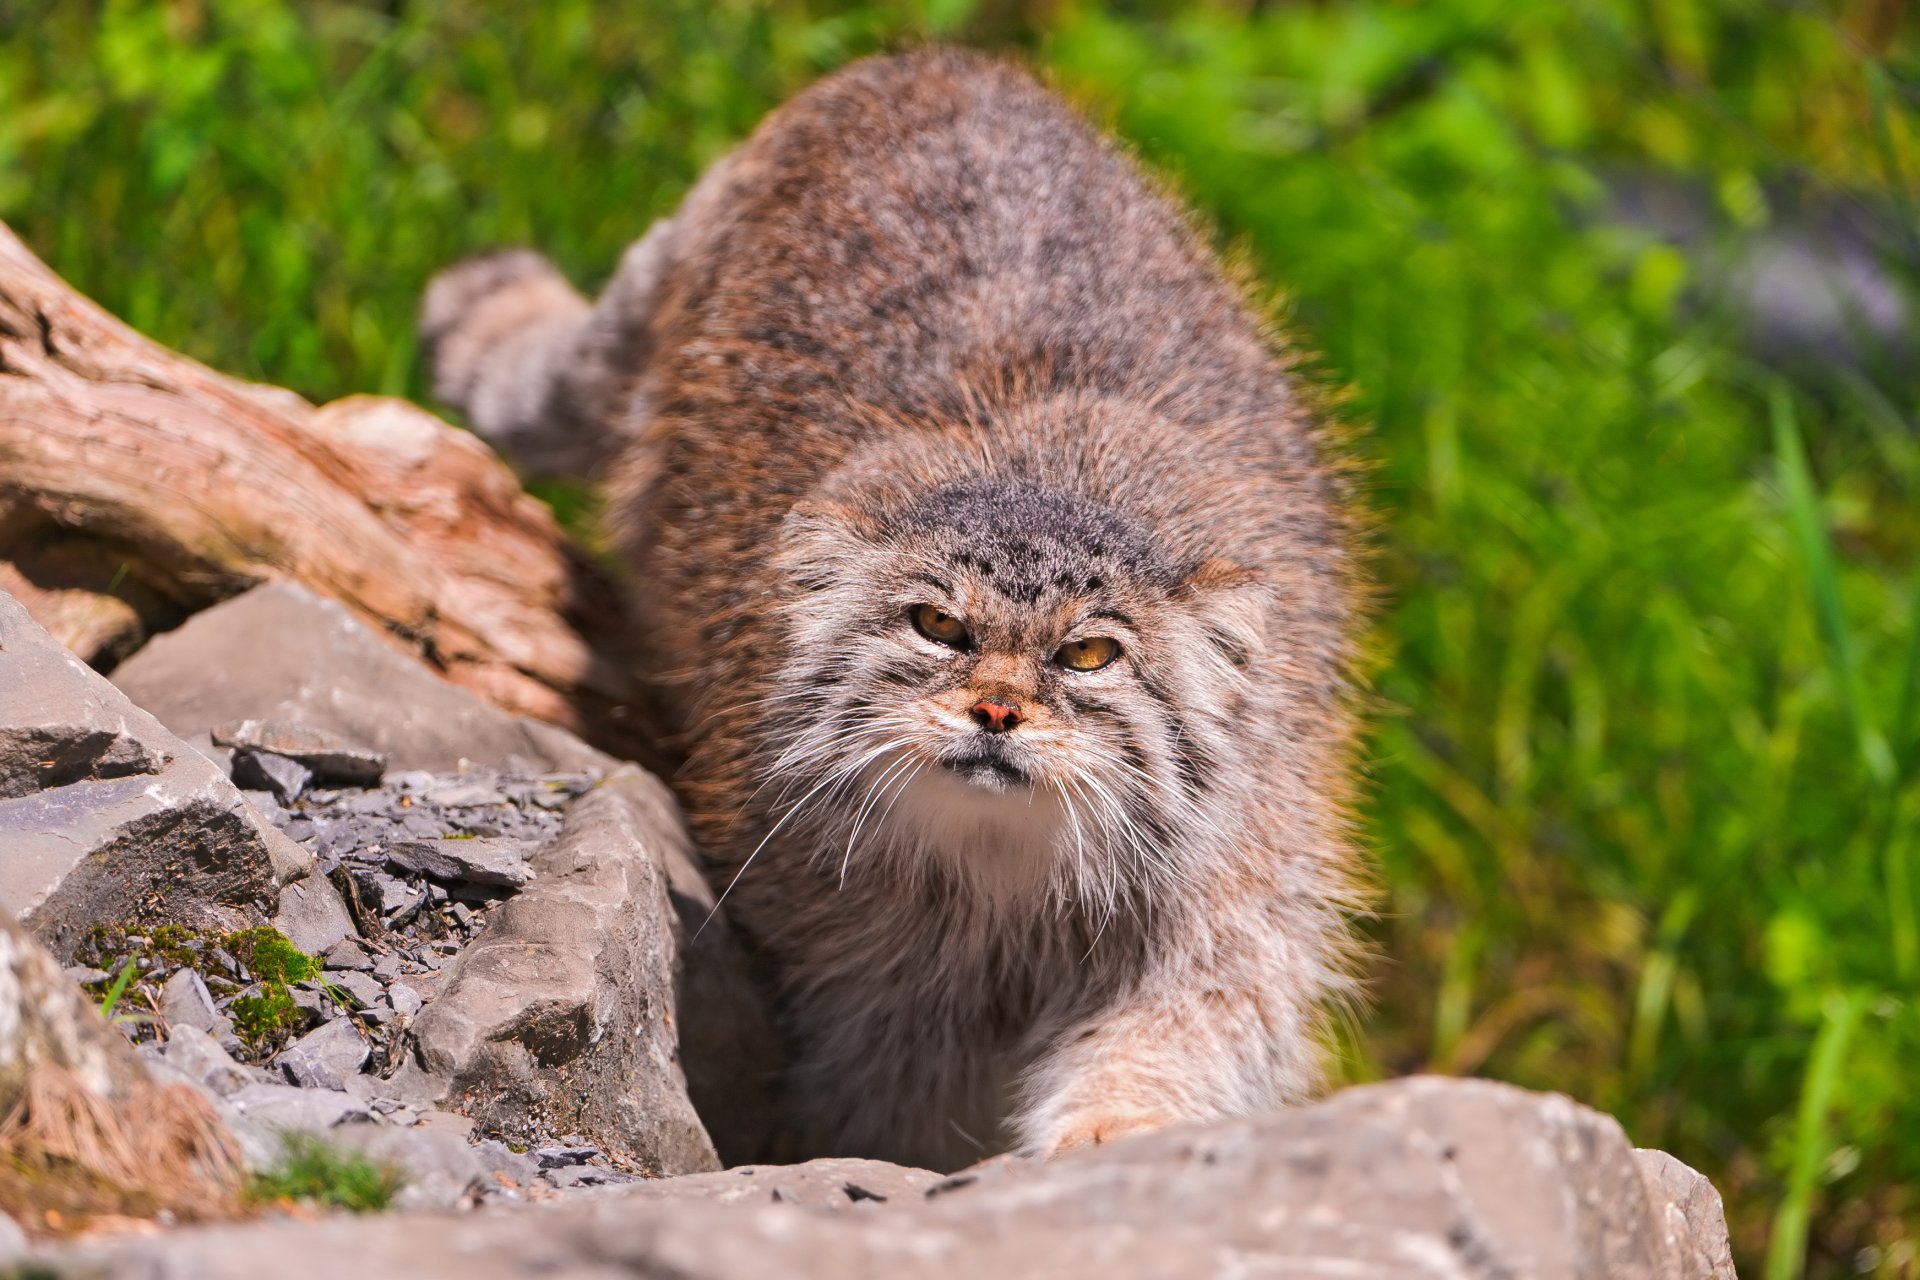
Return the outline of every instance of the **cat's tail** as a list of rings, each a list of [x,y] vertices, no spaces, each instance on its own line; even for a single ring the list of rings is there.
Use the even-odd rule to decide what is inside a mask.
[[[437,274],[424,292],[419,325],[435,397],[464,413],[473,429],[530,476],[578,478],[592,476],[640,424],[639,386],[651,351],[649,325],[675,237],[673,219],[662,219],[626,251],[617,273],[596,302],[589,303],[544,257],[528,249],[506,250],[469,259]]]

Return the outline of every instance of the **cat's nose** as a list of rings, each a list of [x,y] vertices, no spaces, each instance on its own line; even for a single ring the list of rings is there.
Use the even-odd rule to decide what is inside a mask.
[[[975,722],[991,733],[1006,732],[1016,727],[1024,718],[1019,707],[1014,703],[998,698],[982,698],[971,707],[970,713]]]

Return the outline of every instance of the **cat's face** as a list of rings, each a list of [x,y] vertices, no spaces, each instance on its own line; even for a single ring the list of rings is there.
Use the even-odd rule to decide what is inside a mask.
[[[1062,868],[1081,890],[1154,867],[1205,813],[1232,740],[1235,700],[1260,631],[1245,607],[1195,587],[1196,573],[1170,564],[1143,529],[1117,512],[1036,485],[983,480],[935,489],[898,516],[876,521],[813,517],[787,550],[804,589],[790,605],[780,694],[769,732],[769,773],[795,797],[811,794],[815,825],[845,817],[848,870],[867,848],[1016,863],[1033,877],[1063,888]]]

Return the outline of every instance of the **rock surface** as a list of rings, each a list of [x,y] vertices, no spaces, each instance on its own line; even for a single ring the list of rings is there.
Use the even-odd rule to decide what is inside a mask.
[[[1166,1131],[1071,1154],[1050,1165],[1005,1162],[950,1179],[858,1161],[710,1174],[597,1191],[544,1206],[486,1211],[456,1221],[397,1217],[185,1231],[159,1237],[90,1241],[40,1255],[50,1274],[173,1280],[253,1280],[269,1262],[279,1280],[355,1275],[486,1280],[537,1276],[576,1280],[672,1275],[682,1280],[736,1280],[771,1275],[878,1280],[882,1277],[1166,1278],[1353,1276],[1376,1280],[1706,1280],[1717,1275],[1711,1245],[1680,1255],[1670,1243],[1666,1176],[1648,1177],[1614,1121],[1564,1099],[1485,1082],[1417,1079],[1352,1089],[1318,1105],[1267,1118]]]
[[[58,954],[66,957],[89,926],[106,921],[172,922],[229,929],[263,921],[274,910],[277,885],[311,867],[311,857],[261,818],[217,766],[193,751],[40,629],[13,598],[0,594],[0,907],[14,914]]]
[[[611,771],[616,762],[556,727],[507,714],[448,682],[374,634],[342,606],[290,583],[267,583],[195,615],[182,626],[149,642],[113,672],[114,683],[180,736],[211,750],[213,730],[245,721],[283,722],[384,757],[389,769],[449,772],[468,760],[512,772]]]
[[[687,857],[684,831],[670,799],[657,781],[628,769],[576,802],[560,838],[536,856],[532,885],[499,906],[483,935],[461,954],[442,993],[419,1014],[413,1030],[420,1060],[434,1084],[490,1132],[521,1140],[573,1129],[590,1135],[620,1161],[657,1174],[718,1168],[717,1157],[685,1090],[672,997],[677,947],[675,920],[668,900],[666,861],[670,848]]]

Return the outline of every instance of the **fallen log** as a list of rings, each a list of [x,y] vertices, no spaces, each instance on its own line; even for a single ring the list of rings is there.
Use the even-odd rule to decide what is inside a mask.
[[[229,378],[143,337],[70,288],[0,224],[0,589],[16,595],[40,623],[94,664],[107,668],[151,634],[266,579],[292,580],[344,604],[450,679],[510,711],[567,726],[628,757],[644,750],[620,653],[621,613],[614,588],[486,444],[402,400],[357,396],[317,407],[292,392]]]

